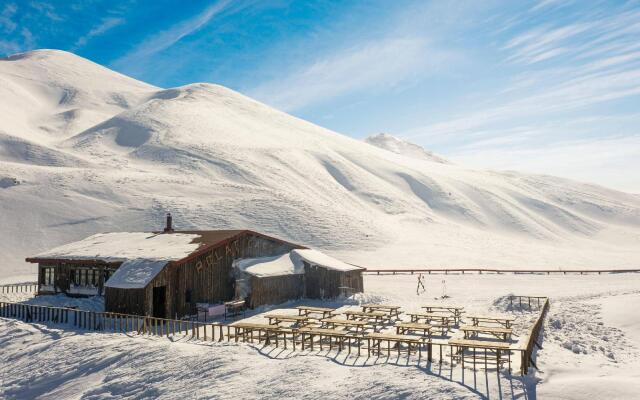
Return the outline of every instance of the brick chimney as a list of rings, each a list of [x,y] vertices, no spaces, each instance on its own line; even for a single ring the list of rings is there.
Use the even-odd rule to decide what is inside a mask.
[[[166,225],[163,232],[166,233],[170,233],[174,231],[172,227],[172,217],[170,213],[167,213],[166,216]]]

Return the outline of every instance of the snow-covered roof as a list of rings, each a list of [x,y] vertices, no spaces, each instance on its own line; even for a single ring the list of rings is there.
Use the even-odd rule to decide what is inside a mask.
[[[126,289],[131,288],[144,288],[165,266],[169,261],[163,260],[133,259],[124,261],[121,265],[109,279],[105,284],[105,287]]]
[[[361,270],[363,268],[348,264],[314,249],[296,249],[291,252],[296,256],[306,261],[310,264],[321,266],[333,270],[344,271]]]
[[[139,259],[172,261],[182,259],[197,250],[202,244],[195,241],[201,237],[197,234],[171,233],[127,232],[117,232],[115,233],[103,233],[94,235],[82,240],[64,245],[39,254],[32,258],[51,259],[98,260],[108,262],[114,262]]]
[[[280,276],[285,275],[300,274],[304,273],[304,265],[300,262],[295,263],[291,253],[288,253],[278,256],[242,259],[234,261],[233,267],[252,275],[258,277]]]
[[[312,265],[317,265],[329,269],[341,271],[345,271],[360,270],[361,268],[343,262],[316,250],[308,249],[297,249],[279,256],[242,259],[234,261],[233,266],[247,273],[257,277],[261,277],[278,276],[304,273],[304,261]]]

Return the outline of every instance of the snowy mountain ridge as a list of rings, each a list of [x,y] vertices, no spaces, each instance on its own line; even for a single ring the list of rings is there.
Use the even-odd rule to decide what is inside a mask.
[[[163,212],[172,211],[179,229],[249,228],[322,249],[347,261],[371,267],[444,266],[585,266],[614,267],[637,266],[640,260],[640,199],[633,195],[558,178],[507,172],[487,172],[455,165],[412,144],[386,135],[377,135],[363,143],[279,111],[222,86],[200,83],[164,90],[129,78],[74,55],[63,51],[40,50],[0,60],[0,181],[21,183],[0,186],[0,216],[8,228],[0,245],[0,275],[25,272],[24,257],[66,242],[104,231],[141,231],[160,228]]]
[[[434,153],[426,150],[420,146],[386,133],[380,133],[378,134],[372,135],[364,139],[364,141],[375,146],[403,155],[410,157],[419,158],[441,163],[449,163],[449,161],[444,158],[434,154]]]

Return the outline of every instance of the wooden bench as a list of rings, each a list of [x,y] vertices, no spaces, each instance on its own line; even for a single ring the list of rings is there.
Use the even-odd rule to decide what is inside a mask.
[[[431,352],[430,344],[422,338],[407,335],[386,333],[377,333],[370,333],[365,336],[367,340],[368,353],[370,356],[372,348],[377,348],[378,355],[380,352],[381,342],[387,342],[388,355],[390,355],[391,347],[391,342],[395,343],[399,356],[400,354],[400,344],[406,344],[408,353],[410,356],[412,346],[416,347],[420,356],[422,353],[422,346],[426,344],[429,351],[429,361]]]
[[[367,305],[362,305],[363,312],[383,312],[387,313],[391,316],[399,316],[400,312],[400,306],[387,305],[379,304],[369,304]]]
[[[334,337],[339,347],[339,351],[342,351],[345,341],[348,341],[349,353],[351,352],[351,341],[355,339],[358,340],[358,352],[360,356],[360,342],[361,336],[352,334],[341,330],[322,328],[308,328],[306,327],[298,329],[298,332],[301,336],[301,342],[302,350],[305,350],[305,344],[308,339],[310,349],[313,350],[314,346],[314,339],[317,335],[319,338],[318,342],[321,350],[323,350],[323,337],[329,339],[329,349],[332,350],[333,341]]]
[[[254,332],[258,332],[258,342],[260,342],[264,339],[265,343],[268,345],[273,337],[277,347],[278,343],[279,334],[283,334],[285,347],[286,349],[286,333],[290,333],[275,325],[245,322],[237,322],[227,326],[227,340],[229,340],[232,336],[229,328],[234,328],[234,336],[235,342],[238,342],[239,338],[242,337],[243,342],[254,341]]]
[[[451,325],[453,325],[454,317],[452,316],[445,315],[433,313],[409,313],[410,317],[412,323],[418,323],[423,320],[434,328],[440,328],[443,335],[447,333],[451,329]]]
[[[341,319],[328,318],[326,319],[322,319],[321,322],[326,325],[330,328],[335,328],[335,326],[341,326],[349,328],[355,328],[357,333],[359,331],[363,331],[367,327],[371,327],[366,321],[362,321]]]
[[[319,307],[307,306],[297,306],[298,314],[301,316],[308,316],[311,314],[317,314],[321,315],[321,318],[326,318],[335,315],[340,314],[334,310],[336,309],[330,308]]]
[[[264,317],[268,319],[270,325],[278,325],[282,322],[292,322],[302,326],[309,324],[313,319],[307,316],[303,316],[282,314],[265,314]]]
[[[406,322],[402,322],[404,323],[399,323],[395,325],[397,334],[403,334],[414,331],[422,332],[423,336],[430,337],[431,333],[432,325],[426,324]]]
[[[476,333],[483,333],[490,334],[502,339],[502,340],[507,341],[511,335],[513,330],[510,328],[495,327],[477,326],[473,326],[465,325],[460,327],[460,330],[464,332],[465,339],[469,339],[470,335]]]
[[[507,328],[510,328],[513,321],[515,321],[515,318],[506,316],[494,316],[474,315],[470,315],[465,317],[465,319],[471,319],[472,325],[477,326],[481,323],[489,323],[498,324],[503,326]]]
[[[508,361],[509,369],[511,372],[511,347],[509,343],[490,341],[459,339],[450,339],[448,343],[451,346],[459,347],[459,351],[456,354],[456,358],[460,359],[462,364],[462,368],[464,368],[464,349],[469,348],[473,349],[472,357],[474,370],[476,366],[476,349],[480,349],[484,350],[484,359],[485,369],[487,369],[489,357],[486,351],[495,351],[495,356],[496,366],[499,368],[502,362]],[[507,357],[506,360],[500,356],[506,352]],[[453,351],[452,350],[451,355],[452,361],[454,357]]]
[[[375,312],[353,311],[346,311],[344,313],[348,319],[357,320],[355,319],[364,320],[375,320],[376,323],[385,321],[389,319],[389,314],[382,312]]]
[[[428,313],[447,313],[453,316],[456,324],[460,321],[461,317],[464,312],[464,307],[459,306],[447,305],[436,305],[430,304],[432,305],[425,305],[421,307]]]

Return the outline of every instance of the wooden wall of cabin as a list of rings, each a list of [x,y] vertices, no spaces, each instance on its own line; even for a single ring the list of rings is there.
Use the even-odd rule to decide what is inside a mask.
[[[342,293],[340,287],[347,287],[351,288],[353,292],[363,292],[363,283],[362,274],[360,270],[346,271],[339,271],[325,268],[320,266],[312,265],[305,262],[305,297],[310,298],[333,298],[338,296]]]
[[[216,303],[231,300],[235,293],[235,280],[232,269],[232,264],[235,259],[279,255],[291,251],[294,247],[284,243],[257,235],[246,233],[236,239],[220,245],[184,263],[175,265],[171,264],[153,279],[147,287],[145,297],[147,304],[152,304],[153,298],[153,287],[166,286],[166,316],[173,318],[196,314],[196,303]],[[153,315],[152,309],[148,314]],[[190,294],[187,299],[188,290]]]
[[[146,289],[126,289],[105,287],[105,311],[110,312],[140,315],[150,315],[145,298]]]
[[[254,276],[250,276],[251,292],[248,299],[248,306],[251,308],[266,304],[278,304],[290,300],[302,298],[304,294],[304,274],[297,274],[295,275],[289,275],[269,277],[263,277],[259,278]]]

